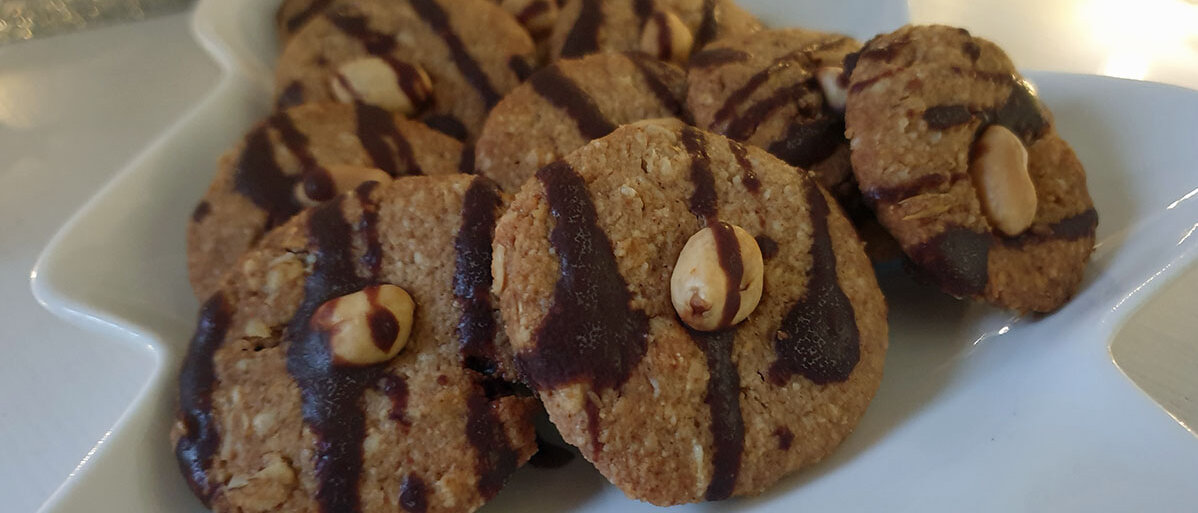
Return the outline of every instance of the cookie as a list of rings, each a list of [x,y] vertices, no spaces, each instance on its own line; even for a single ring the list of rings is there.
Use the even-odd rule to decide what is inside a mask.
[[[842,199],[849,200],[857,194],[851,171],[848,143],[844,136],[843,105],[835,105],[825,93],[820,81],[820,72],[838,76],[844,56],[859,49],[860,43],[843,35],[793,28],[762,31],[719,40],[691,58],[688,71],[687,106],[697,126],[767,150],[790,164],[813,172],[822,184]]]
[[[189,278],[198,298],[205,299],[214,291],[223,273],[268,230],[283,223],[303,209],[368,179],[386,181],[393,177],[417,174],[435,175],[457,173],[461,164],[463,149],[461,143],[421,124],[364,104],[318,103],[303,105],[272,114],[249,131],[240,143],[221,157],[216,176],[189,220],[187,237]]]
[[[641,120],[682,115],[682,100],[685,90],[685,75],[679,68],[638,53],[604,53],[577,59],[562,60],[537,72],[500,102],[491,113],[476,144],[476,168],[478,172],[495,180],[504,190],[515,191],[541,167],[562,157],[593,139],[607,135],[619,125]]]
[[[368,102],[418,118],[459,140],[472,140],[480,130],[488,110],[532,72],[536,52],[529,34],[502,7],[485,0],[357,0],[337,3],[312,16],[290,39],[278,60],[275,77],[277,104],[283,107],[304,103],[331,100]]]
[[[269,234],[241,260],[202,307],[196,332],[185,355],[179,380],[179,410],[170,435],[181,470],[198,497],[216,512],[317,511],[395,511],[470,512],[495,495],[508,477],[536,451],[533,397],[514,395],[495,376],[476,370],[478,360],[498,365],[497,351],[507,346],[489,296],[490,234],[503,203],[496,187],[483,177],[454,176],[402,178],[384,186],[372,181],[298,215]]]
[[[961,29],[942,26],[908,26],[869,41],[858,54],[846,60],[846,73],[850,73],[846,125],[851,140],[853,168],[864,197],[916,267],[944,291],[955,296],[981,299],[1017,311],[1053,312],[1077,292],[1094,243],[1097,215],[1087,189],[1084,169],[1072,150],[1056,131],[1052,117],[1000,48]]]
[[[758,493],[785,475],[824,458],[853,430],[880,383],[887,340],[886,305],[859,239],[832,198],[810,178],[765,152],[670,119],[628,124],[543,168],[521,188],[495,230],[493,276],[502,314],[521,373],[538,394],[562,435],[628,496],[663,506]],[[731,328],[708,333],[687,329],[672,303],[672,273],[688,238],[705,227],[712,228],[733,224],[755,238],[763,261],[761,298],[747,319]],[[722,251],[708,261],[731,277],[746,272],[748,260],[726,258]]]
[[[662,50],[660,42],[688,42],[686,51],[697,50],[715,39],[758,30],[763,26],[758,20],[731,0],[566,0],[562,6],[549,40],[551,59],[575,58],[596,52],[650,50],[641,43]],[[658,31],[665,26],[673,33]],[[654,32],[646,39],[645,32],[650,30]],[[680,61],[685,62],[685,54]]]

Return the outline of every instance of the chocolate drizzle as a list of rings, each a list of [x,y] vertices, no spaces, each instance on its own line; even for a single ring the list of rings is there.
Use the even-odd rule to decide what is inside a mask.
[[[728,139],[729,148],[734,157],[742,169],[742,184],[751,192],[755,194],[760,192],[761,183],[753,169],[752,162],[748,159],[747,148],[743,145],[733,140]]]
[[[563,74],[558,66],[551,66],[534,74],[529,81],[536,92],[555,106],[562,110],[575,121],[580,132],[586,139],[598,139],[614,131],[618,127],[605,117],[591,97],[572,80]]]
[[[359,506],[358,483],[362,468],[362,441],[365,435],[365,416],[362,410],[362,395],[366,389],[376,385],[384,374],[382,365],[355,367],[335,364],[325,333],[315,329],[309,322],[318,307],[326,301],[360,290],[372,283],[375,277],[363,277],[358,274],[352,252],[352,227],[342,213],[342,204],[347,195],[314,208],[308,218],[309,250],[314,257],[313,270],[306,280],[303,298],[286,332],[291,342],[287,349],[287,369],[301,390],[303,420],[316,436],[314,469],[317,482],[316,500],[323,512],[342,512],[357,511]]]
[[[375,166],[394,177],[409,175],[421,175],[422,171],[416,160],[412,147],[400,131],[392,114],[378,107],[359,102],[355,104],[357,124],[357,135]]]
[[[860,359],[859,335],[853,306],[838,283],[836,258],[828,225],[830,209],[823,194],[815,184],[809,184],[806,193],[812,228],[811,265],[804,293],[788,311],[775,335],[775,351],[777,358],[769,369],[769,379],[774,385],[783,386],[793,375],[798,374],[817,384],[846,381]]]
[[[1001,242],[1008,247],[1020,247],[1054,240],[1073,241],[1093,236],[1098,223],[1098,215],[1094,208],[1089,208],[1081,212],[1064,218],[1058,221],[1043,227],[1036,226],[1015,237],[1001,237]]]
[[[496,220],[496,212],[502,203],[495,184],[486,178],[478,177],[472,181],[464,196],[461,214],[461,223],[454,241],[455,255],[455,272],[453,282],[454,302],[462,310],[457,326],[459,348],[467,368],[489,375],[497,372],[498,353],[495,345],[496,323],[490,297],[492,248],[491,242]]]
[[[396,40],[393,36],[371,29],[367,17],[363,15],[357,15],[344,12],[334,11],[327,14],[328,20],[343,33],[360,41],[368,53],[375,55],[381,55],[390,53],[396,48],[397,44]]]
[[[626,55],[637,68],[646,83],[662,105],[675,116],[682,116],[685,114],[682,104],[684,100],[674,93],[669,84],[680,84],[685,83],[686,77],[682,71],[650,57],[646,54],[638,52],[631,52]]]
[[[493,409],[493,405],[481,391],[468,396],[467,403],[468,408],[466,432],[468,440],[476,452],[476,471],[479,477],[477,487],[481,496],[487,500],[494,497],[505,483],[507,478],[516,470],[519,464],[519,454],[511,447],[503,425]]]
[[[716,39],[718,32],[719,15],[718,10],[717,0],[704,0],[703,5],[703,13],[699,28],[695,35],[693,48],[701,48],[710,42]]]
[[[221,292],[210,297],[201,308],[196,331],[188,346],[179,378],[179,406],[181,418],[185,431],[176,444],[175,453],[180,470],[186,478],[193,492],[207,507],[210,501],[216,485],[208,481],[207,472],[220,444],[220,434],[213,413],[212,396],[216,380],[214,357],[216,352],[223,343],[232,317],[231,306]]]
[[[409,0],[416,13],[442,38],[448,48],[456,66],[466,80],[479,93],[488,111],[503,97],[496,91],[489,78],[472,55],[468,52],[459,36],[454,31],[450,24],[448,15],[436,0]]]
[[[332,2],[332,0],[313,0],[305,9],[285,21],[285,26],[288,32],[294,32],[305,24],[314,16],[324,11]]]
[[[788,451],[793,443],[794,435],[788,427],[784,426],[780,426],[774,431],[774,435],[778,438],[778,449],[784,451]]]
[[[740,404],[740,375],[732,358],[736,327],[716,332],[701,332],[687,328],[694,343],[705,353],[709,374],[705,402],[709,407],[711,415],[711,431],[713,440],[712,477],[705,494],[706,500],[721,500],[729,497],[734,490],[744,448],[744,428]],[[710,157],[707,152],[705,139],[700,131],[692,127],[684,127],[681,135],[683,144],[691,159],[690,179],[695,186],[690,199],[690,209],[713,233],[718,259],[727,281],[724,316],[720,322],[729,326],[740,306],[740,284],[744,271],[736,236],[730,224],[718,220],[718,206]]]
[[[207,200],[199,202],[192,212],[191,218],[194,223],[201,223],[211,212],[211,205]]]
[[[654,0],[633,0],[634,12],[638,20],[637,28],[642,31],[647,21],[654,11]]]
[[[370,194],[379,186],[379,182],[369,181],[358,186],[355,190],[355,194],[362,206],[362,215],[357,227],[361,232],[365,242],[365,250],[361,259],[361,263],[373,275],[378,275],[381,269],[382,259],[382,248],[378,230],[378,205],[370,200]]]
[[[533,65],[529,63],[527,59],[520,55],[513,55],[509,60],[509,67],[521,82],[525,81],[534,71]],[[537,3],[533,5],[548,5],[543,3]]]
[[[411,513],[426,513],[428,508],[427,493],[427,486],[420,477],[413,474],[408,474],[404,478],[401,484],[399,502],[404,511]]]
[[[924,112],[922,117],[930,129],[937,130],[943,130],[970,122],[973,118],[973,114],[969,107],[964,105],[942,105],[927,108]]]
[[[707,68],[748,61],[751,57],[750,53],[734,48],[722,47],[705,50],[692,54],[688,63],[688,68]]]
[[[594,390],[616,389],[626,381],[645,354],[648,334],[648,319],[645,312],[631,308],[631,295],[621,274],[607,236],[599,226],[595,208],[582,177],[564,161],[558,161],[539,170],[536,176],[545,189],[545,198],[555,224],[548,238],[559,259],[559,278],[555,287],[553,302],[540,326],[534,332],[535,347],[530,351],[517,355],[517,363],[531,384],[540,391],[571,383],[589,382]]]
[[[762,234],[755,237],[755,239],[763,256],[763,260],[767,261],[776,256],[779,250],[778,243],[773,239],[767,235]]]
[[[599,32],[603,19],[602,0],[581,0],[581,5],[578,17],[566,36],[560,52],[560,58],[574,58],[597,52],[599,48]]]
[[[465,125],[454,116],[447,114],[436,114],[423,117],[423,122],[431,128],[459,141],[465,141],[468,136],[468,131]]]
[[[979,233],[961,226],[950,225],[941,233],[909,249],[908,254],[916,264],[946,292],[957,297],[968,297],[981,295],[985,291],[988,280],[988,258],[993,236],[988,233]]]
[[[390,399],[392,407],[389,413],[388,418],[407,426],[411,425],[410,419],[407,418],[406,412],[409,395],[409,389],[405,379],[399,376],[389,374],[382,377],[378,385],[378,389]]]
[[[301,205],[297,202],[293,192],[295,185],[301,178],[300,174],[288,175],[278,164],[268,130],[273,128],[280,136],[284,144],[300,163],[301,168],[306,172],[318,169],[315,160],[307,148],[308,140],[294,125],[286,113],[276,113],[248,135],[245,146],[239,158],[234,176],[234,188],[267,213],[266,229],[272,228],[289,219],[301,210]]]
[[[843,117],[826,111],[812,119],[802,121],[795,119],[788,125],[786,133],[783,137],[769,144],[766,150],[792,165],[806,168],[823,161],[832,155],[840,145],[845,142],[845,125]]]

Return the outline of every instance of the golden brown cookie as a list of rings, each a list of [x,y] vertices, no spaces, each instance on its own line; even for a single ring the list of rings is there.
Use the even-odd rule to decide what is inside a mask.
[[[423,119],[426,123],[463,141],[476,137],[489,110],[532,71],[536,53],[530,36],[513,17],[496,4],[486,0],[356,0],[352,2],[337,2],[314,15],[291,37],[278,60],[275,76],[277,103],[282,106],[325,100],[365,101]]]
[[[647,51],[656,56],[662,51],[675,54],[684,49],[677,62],[684,63],[689,52],[698,50],[715,39],[759,30],[762,23],[731,0],[565,0],[549,40],[551,58],[575,58],[602,51]],[[687,42],[683,49],[678,47]]]
[[[850,74],[846,121],[852,147],[852,165],[864,197],[916,266],[944,291],[955,296],[977,298],[1018,311],[1053,312],[1076,293],[1093,246],[1097,218],[1080,161],[1056,131],[1050,114],[999,47],[962,29],[943,26],[908,26],[869,41],[859,53],[845,61]]]
[[[692,57],[689,65],[687,103],[696,125],[734,139],[763,148],[792,165],[812,171],[822,184],[841,198],[850,200],[858,194],[851,173],[848,143],[844,136],[843,105],[829,98],[820,82],[821,74],[839,78],[844,56],[861,48],[859,43],[844,35],[793,28],[762,31],[719,40]]]
[[[619,125],[645,119],[681,116],[686,74],[676,67],[638,53],[604,53],[577,59],[562,60],[536,73],[501,101],[491,113],[476,144],[475,163],[478,172],[495,180],[504,190],[515,191],[542,166],[562,157],[593,139],[607,135]]]
[[[170,434],[181,470],[197,496],[216,512],[331,511],[394,511],[471,512],[496,494],[509,476],[536,451],[532,397],[512,395],[486,367],[499,368],[506,343],[489,295],[491,229],[504,204],[496,187],[483,177],[455,176],[402,178],[384,186],[372,181],[294,217],[271,232],[240,261],[203,306],[179,376],[179,413]]]
[[[268,230],[283,223],[300,211],[368,180],[387,181],[394,177],[422,174],[435,175],[457,173],[462,161],[462,144],[421,124],[364,104],[319,103],[303,105],[272,114],[253,128],[238,145],[221,157],[215,178],[189,221],[187,238],[189,277],[198,298],[205,299],[215,290],[223,273]]]
[[[494,286],[521,373],[538,393],[555,426],[612,482],[632,498],[668,505],[758,493],[784,476],[823,458],[845,438],[864,412],[880,382],[887,343],[886,306],[858,237],[830,195],[809,178],[767,153],[670,119],[628,124],[543,168],[523,186],[495,230]],[[724,330],[702,332],[687,328],[674,308],[671,280],[685,243],[698,231],[724,232],[722,226],[738,227],[754,238],[762,260],[760,301],[744,321]],[[718,234],[714,253],[708,253],[707,268],[720,269],[730,285],[753,275],[750,260],[728,254]],[[714,311],[739,312],[739,289],[704,306]],[[732,244],[743,250],[751,247],[738,236]]]

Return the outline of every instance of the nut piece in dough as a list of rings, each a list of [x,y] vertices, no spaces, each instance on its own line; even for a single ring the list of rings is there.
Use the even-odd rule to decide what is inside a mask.
[[[816,79],[821,87],[825,100],[828,106],[835,111],[843,113],[845,108],[848,92],[848,81],[844,74],[843,68],[839,67],[822,67],[815,72]]]
[[[699,231],[688,240],[680,254],[671,277],[671,300],[682,321],[693,329],[704,331],[720,330],[742,322],[756,307],[761,299],[763,280],[763,258],[756,240],[742,228],[722,222],[717,222]]]
[[[992,224],[1008,237],[1020,234],[1032,224],[1037,210],[1036,190],[1028,172],[1028,152],[1019,138],[1007,128],[999,125],[992,125],[986,129],[973,145],[969,173],[977,190],[983,211]]]
[[[640,43],[640,50],[658,59],[683,65],[688,61],[694,42],[693,35],[680,18],[672,12],[659,10],[654,12],[646,22],[643,28]]]
[[[431,80],[426,72],[418,65],[406,62],[390,57],[369,56],[343,63],[329,81],[334,96],[343,103],[361,102],[372,105],[408,116],[413,116],[428,107],[431,101],[432,89]]]
[[[310,321],[311,328],[326,333],[335,365],[352,366],[366,366],[385,362],[396,356],[405,346],[411,332],[415,305],[409,294],[403,288],[393,285],[386,284],[368,287],[362,290],[330,300],[319,306]]]
[[[371,167],[350,165],[331,165],[326,168],[310,170],[304,173],[303,179],[296,184],[294,193],[299,204],[306,207],[314,206],[330,199],[343,192],[351,190],[368,181],[375,181],[381,184],[389,183],[392,179],[390,175],[381,169]]]

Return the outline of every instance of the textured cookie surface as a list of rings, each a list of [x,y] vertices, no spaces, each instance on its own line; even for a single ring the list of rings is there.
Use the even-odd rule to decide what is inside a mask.
[[[799,29],[779,29],[758,32],[719,40],[692,57],[688,73],[687,105],[697,126],[766,149],[788,163],[814,172],[822,184],[834,192],[838,198],[848,198],[857,194],[850,167],[848,143],[844,136],[844,115],[828,105],[815,72],[823,68],[839,68],[846,55],[859,49],[860,44],[847,36]]]
[[[418,174],[434,175],[457,173],[462,155],[462,144],[421,124],[369,106],[332,103],[303,105],[275,113],[252,129],[239,144],[220,159],[216,175],[208,191],[193,213],[188,226],[188,263],[191,282],[198,298],[205,299],[215,290],[222,274],[255,242],[268,230],[285,222],[304,207],[299,197],[301,189],[322,189],[332,166],[347,165],[376,168],[393,177]],[[336,194],[326,190],[317,192],[316,197]]]
[[[731,0],[565,0],[549,40],[552,58],[572,58],[603,51],[632,51],[640,49],[640,42],[646,23],[655,11],[670,12],[677,16],[692,34],[696,50],[716,39],[761,29],[761,23]]]
[[[476,168],[482,174],[495,180],[506,190],[515,191],[541,167],[562,157],[593,139],[607,135],[619,125],[645,119],[680,116],[685,89],[685,75],[680,69],[637,53],[603,53],[576,59],[562,60],[540,71],[502,100],[491,113],[476,144]]]
[[[531,398],[506,394],[471,361],[500,365],[498,353],[506,344],[489,297],[490,231],[503,205],[496,186],[482,177],[456,176],[403,178],[383,187],[373,182],[300,214],[274,231],[239,261],[237,268],[204,305],[180,375],[179,417],[170,433],[180,467],[196,494],[217,512],[314,511],[388,511],[469,512],[496,494],[508,476],[535,452]],[[397,285],[407,291],[415,302],[414,323],[406,346],[392,361],[368,366],[343,366],[332,359],[328,332],[318,330],[312,314],[327,301],[379,284]],[[375,310],[370,310],[371,332],[378,341]]]
[[[1024,82],[1007,56],[995,44],[955,28],[940,26],[909,26],[869,41],[861,51],[851,70],[846,121],[851,142],[853,168],[865,199],[873,205],[879,220],[894,236],[914,263],[946,292],[961,297],[977,297],[1017,311],[1053,311],[1076,293],[1094,243],[1097,215],[1087,191],[1084,169],[1074,153],[1056,132],[1050,114]],[[1015,237],[1002,235],[982,211],[978,188],[968,173],[972,150],[980,132],[991,125],[1005,126],[1020,139],[1028,152],[1028,170],[1038,204],[1031,227]]]
[[[395,68],[413,64],[426,72],[431,82],[431,105],[418,115],[429,124],[462,139],[471,139],[476,136],[489,109],[531,72],[536,53],[531,38],[512,16],[494,3],[484,0],[357,0],[337,3],[315,15],[289,40],[278,60],[276,71],[276,93],[280,106],[335,99],[331,84],[337,70],[342,64],[370,55],[382,57]]]
[[[558,430],[630,497],[666,505],[757,493],[786,474],[823,458],[853,429],[880,383],[887,340],[886,306],[860,242],[832,198],[807,177],[765,152],[668,119],[629,124],[544,168],[522,188],[496,228],[493,276],[519,370],[537,391]],[[765,257],[764,290],[760,304],[744,322],[724,331],[701,333],[685,329],[671,305],[670,276],[681,249],[691,235],[715,219],[740,226],[756,237]]]

